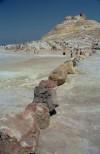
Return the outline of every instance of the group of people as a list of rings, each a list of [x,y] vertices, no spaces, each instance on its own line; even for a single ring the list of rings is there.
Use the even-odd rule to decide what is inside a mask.
[[[79,55],[85,55],[85,52],[81,50],[83,49],[77,48],[72,48],[70,51],[70,58],[77,57],[79,57]],[[63,53],[63,55],[66,55],[67,50],[65,49],[67,48],[64,48]]]
[[[79,57],[81,55],[85,55],[85,52],[81,50],[83,49],[78,48],[73,48],[71,51],[70,56],[71,58],[75,57]]]
[[[71,50],[70,55],[71,58],[75,57],[81,59],[83,59],[89,56],[90,56],[94,53],[96,53],[96,49],[92,48],[87,48],[83,50],[84,49],[76,48],[78,49]]]

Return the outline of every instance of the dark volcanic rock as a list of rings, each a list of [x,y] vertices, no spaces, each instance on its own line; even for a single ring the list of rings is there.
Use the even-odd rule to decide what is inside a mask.
[[[42,103],[46,105],[49,109],[49,112],[52,113],[56,113],[55,109],[56,105],[55,103],[56,97],[56,92],[55,88],[56,86],[56,82],[49,80],[45,80],[44,82],[44,80],[40,82],[39,86],[35,87],[34,91],[34,95],[33,104],[34,102],[37,103]]]

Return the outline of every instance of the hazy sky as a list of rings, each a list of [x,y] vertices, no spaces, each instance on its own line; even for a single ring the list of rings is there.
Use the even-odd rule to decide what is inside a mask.
[[[5,43],[24,42],[30,40],[35,40],[41,38],[41,36],[50,30],[53,26],[62,21],[63,21],[64,16],[71,15],[76,15],[80,13],[80,12],[84,12],[89,18],[99,20],[100,22],[100,0],[0,0],[0,44]]]

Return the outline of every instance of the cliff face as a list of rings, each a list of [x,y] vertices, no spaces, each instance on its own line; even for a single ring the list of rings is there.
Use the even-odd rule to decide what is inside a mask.
[[[92,36],[97,38],[100,37],[100,23],[96,21],[92,20],[88,20],[85,16],[79,15],[77,16],[71,16],[65,17],[63,22],[60,24],[59,24],[47,34],[42,38],[42,39],[46,41],[55,40],[53,41],[57,40],[70,39],[76,37],[85,37],[85,35],[87,35]]]

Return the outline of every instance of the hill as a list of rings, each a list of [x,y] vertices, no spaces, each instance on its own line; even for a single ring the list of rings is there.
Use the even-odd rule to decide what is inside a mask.
[[[94,20],[90,20],[84,15],[80,15],[82,14],[75,16],[69,16],[65,17],[63,22],[57,25],[49,32],[45,35],[42,39],[46,41],[50,40],[54,40],[69,39],[77,37],[85,37],[87,35],[92,36],[96,38],[100,38],[100,23]]]
[[[75,16],[69,16],[65,17],[63,22],[57,25],[49,32],[43,36],[41,40],[33,41],[23,44],[17,44],[4,46],[6,50],[21,51],[30,51],[34,53],[35,54],[44,54],[51,53],[50,51],[54,50],[59,50],[61,54],[64,50],[66,47],[66,52],[68,49],[68,52],[70,48],[83,48],[87,50],[87,48],[91,49],[91,48],[94,44],[98,44],[97,45],[100,50],[100,23],[94,20],[92,20],[88,19],[85,15],[82,14]],[[58,54],[59,54],[59,52],[55,52]],[[54,53],[53,51],[52,53]]]

